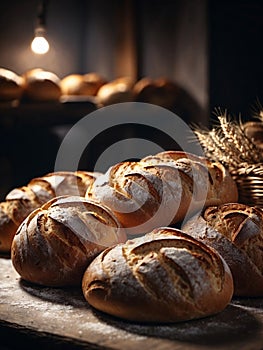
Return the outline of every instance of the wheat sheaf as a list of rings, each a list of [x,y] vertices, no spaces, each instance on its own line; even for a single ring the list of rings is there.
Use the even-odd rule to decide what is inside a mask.
[[[263,176],[263,152],[251,139],[247,137],[244,131],[244,125],[241,120],[241,118],[237,119],[228,114],[227,110],[223,110],[220,108],[216,108],[214,113],[218,120],[211,130],[209,130],[199,127],[194,128],[194,132],[203,149],[206,156],[211,160],[222,162],[233,176],[244,175],[252,175]]]

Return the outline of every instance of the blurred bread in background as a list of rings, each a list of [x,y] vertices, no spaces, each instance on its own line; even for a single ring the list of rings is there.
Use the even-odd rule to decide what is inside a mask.
[[[113,80],[105,84],[99,89],[97,94],[98,100],[98,102],[105,106],[108,105],[117,103],[128,102],[134,101],[134,93],[133,89],[134,83],[133,79],[129,77],[120,77],[118,78]]]
[[[167,109],[175,113],[185,121],[187,122],[194,121],[198,121],[204,113],[201,106],[195,99],[187,90],[177,83],[166,77],[160,77],[154,79],[150,77],[144,77],[136,82],[134,86],[134,98],[136,102],[141,102],[148,103],[162,107]]]
[[[18,100],[21,98],[23,91],[23,78],[19,75],[12,71],[4,68],[0,68],[0,102],[5,101],[11,101]]]
[[[174,83],[166,78],[162,78],[154,79],[147,77],[141,79],[135,84],[134,89],[135,94],[136,98],[136,101],[141,102],[145,102],[150,103],[164,107],[170,109],[174,107],[179,91],[179,87]]]
[[[102,76],[97,73],[93,72],[85,74],[71,74],[66,76],[62,79],[60,84],[63,96],[64,95],[77,95],[92,96],[96,96],[97,93],[100,87],[106,83],[106,81]]]
[[[98,72],[89,72],[85,74],[81,74],[76,72],[60,78],[53,72],[40,68],[34,68],[25,72],[20,76],[13,72],[4,68],[0,68],[0,103],[11,103],[8,101],[24,102],[82,102],[90,99],[99,107],[126,102],[141,102],[159,106],[169,110],[181,117],[186,122],[195,122],[201,119],[204,113],[201,106],[187,90],[178,83],[167,77],[161,77],[155,78],[147,76],[137,80],[128,76],[123,76],[109,80],[104,77]]]
[[[49,71],[46,71],[40,68],[37,68],[27,71],[23,74],[24,80],[24,91],[23,96],[26,100],[44,102],[59,101],[61,94],[60,82],[60,78],[54,73]]]

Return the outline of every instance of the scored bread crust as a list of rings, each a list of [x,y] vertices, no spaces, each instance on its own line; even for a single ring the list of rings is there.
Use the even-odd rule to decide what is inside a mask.
[[[206,206],[217,205],[230,202],[238,202],[238,191],[237,186],[235,182],[230,174],[224,166],[219,162],[213,162],[205,157],[199,156],[189,153],[181,151],[165,151],[157,154],[156,157],[167,160],[171,159],[175,161],[185,158],[191,163],[201,163],[205,168],[207,172],[208,182],[207,195],[205,203]]]
[[[118,163],[109,168],[107,172],[94,182],[86,195],[87,198],[92,198],[108,206],[115,214],[124,227],[129,228],[128,233],[133,234],[148,232],[156,227],[175,224],[183,220],[187,216],[204,207],[202,206],[214,205],[237,200],[237,188],[235,183],[224,167],[218,163],[211,163],[207,159],[184,152],[174,151],[166,151],[153,156],[149,156],[138,161]]]
[[[218,253],[211,248],[199,242],[180,230],[165,227],[156,229],[144,236],[138,237],[116,246],[107,249],[94,259],[85,272],[82,281],[82,288],[84,296],[88,303],[95,308],[111,315],[132,321],[145,322],[178,322],[208,316],[222,311],[230,302],[233,292],[233,282],[231,273],[228,266]]]
[[[178,186],[174,179],[179,175],[175,168],[166,166],[166,167],[149,166],[146,164],[139,164],[136,162],[123,162],[112,167],[93,184],[91,197],[108,206],[115,214],[124,227],[130,228],[129,233],[137,233],[146,232],[162,224],[167,224],[174,220],[175,213],[177,213],[177,218],[183,218],[185,212],[189,203],[190,191],[187,186],[184,187]],[[182,196],[185,201],[179,201]],[[161,211],[158,211],[160,207]]]
[[[228,264],[232,272],[234,283],[234,295],[239,296],[251,296],[249,297],[263,296],[263,213],[261,209],[238,203],[228,203],[223,205],[207,208],[201,215],[197,215],[192,218],[183,225],[182,229],[198,240],[214,248],[221,254]]]
[[[47,286],[64,286],[79,285],[81,281],[84,270],[93,258],[106,247],[122,242],[126,241],[126,236],[124,231],[112,213],[105,207],[96,203],[77,196],[61,196],[53,199],[31,213],[23,222],[18,229],[12,243],[11,256],[12,262],[15,269],[24,280],[34,283]]]
[[[33,211],[51,199],[63,195],[75,195],[84,196],[89,187],[100,174],[96,173],[82,171],[70,172],[62,172],[49,173],[41,177],[33,178],[27,185],[11,190],[7,195],[4,201],[0,203],[0,252],[9,253],[10,251],[12,240],[18,227],[27,216]]]

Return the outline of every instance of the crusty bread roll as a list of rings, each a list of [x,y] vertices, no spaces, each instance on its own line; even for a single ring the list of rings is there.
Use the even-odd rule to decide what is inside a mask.
[[[263,123],[259,121],[248,121],[243,124],[243,127],[245,135],[258,147],[263,150]]]
[[[7,202],[4,202],[0,203],[0,254],[4,253],[5,254],[9,254],[13,238],[18,227],[18,225],[14,222],[13,215],[12,215],[15,211],[15,209],[12,203]]]
[[[75,172],[58,172],[50,173],[42,177],[34,178],[25,186],[14,189],[7,194],[4,202],[0,203],[0,252],[8,253],[10,251],[12,240],[18,227],[28,214],[52,198],[63,195],[77,195],[84,196],[89,187],[100,174],[93,172],[77,171]]]
[[[175,105],[178,100],[178,96],[180,92],[179,87],[175,83],[170,80],[166,78],[160,78],[154,79],[147,77],[145,77],[140,80],[134,85],[134,92],[136,101],[154,104],[168,109],[172,109]]]
[[[106,81],[103,77],[96,73],[91,72],[83,75],[81,74],[71,74],[66,76],[61,80],[60,84],[63,96],[64,95],[77,95],[92,96],[96,96],[97,93],[100,87],[106,83]]]
[[[235,203],[230,203],[219,206],[215,206],[207,208],[202,215],[197,215],[190,219],[182,228],[193,237],[216,249],[222,256],[228,264],[232,272],[234,283],[234,294],[237,296],[263,296],[263,213],[261,209],[243,204]]]
[[[17,231],[12,243],[11,256],[12,262],[14,267],[23,279],[29,282],[47,286],[65,286],[80,285],[83,274],[88,265],[95,256],[107,247],[125,241],[126,239],[125,233],[114,216],[108,209],[97,203],[90,201],[78,196],[61,196],[53,199],[31,213],[22,223]]]
[[[130,102],[134,100],[134,96],[133,87],[134,83],[132,79],[128,77],[121,77],[116,79],[115,79],[105,84],[99,89],[97,93],[98,101],[101,104],[105,106],[117,103],[128,102]]]
[[[40,72],[43,72],[44,70],[45,69],[39,67],[37,68],[30,69],[24,72],[22,76],[25,80],[30,79],[30,77],[33,77]]]
[[[56,74],[52,72],[46,71],[40,68],[36,68],[31,70],[24,73],[24,89],[23,98],[26,100],[41,102],[55,102],[59,101],[61,95],[60,80]]]
[[[124,162],[116,164],[94,182],[91,189],[87,192],[86,197],[94,199],[109,207],[115,214],[123,226],[127,228],[128,234],[135,234],[147,232],[156,227],[176,224],[197,210],[201,210],[203,206],[214,205],[237,200],[237,191],[236,184],[226,170],[221,164],[210,162],[204,158],[177,151],[167,151],[153,156],[149,156],[137,162]]]
[[[15,73],[13,71],[2,68],[0,68],[0,101],[9,101],[18,100],[21,98],[23,91],[23,78]]]
[[[88,267],[83,276],[82,285],[83,294],[88,303],[98,310],[132,321],[147,322],[173,322],[184,321],[208,316],[222,311],[231,300],[233,292],[233,282],[231,273],[227,265],[217,252],[181,231],[170,228],[159,228],[146,235],[109,248],[96,257]]]
[[[207,195],[205,201],[205,206],[217,205],[225,203],[238,201],[238,189],[236,184],[232,177],[226,168],[219,162],[210,161],[205,157],[199,156],[181,151],[165,151],[157,154],[155,158],[169,162],[170,160],[182,162],[185,166],[185,172],[192,176],[193,180],[196,181],[196,185],[197,191],[200,187],[200,192],[207,191]],[[204,183],[202,177],[199,179],[200,173],[203,173],[204,179],[209,182],[206,186]],[[152,157],[146,157],[145,160],[149,162],[153,162]],[[191,168],[195,163],[195,166]],[[206,169],[206,172],[203,170]],[[196,200],[198,202],[197,197]]]
[[[153,78],[145,77],[136,82],[133,89],[134,93],[134,101],[139,102],[148,103],[162,107],[171,111],[182,118],[187,123],[191,124],[195,123],[199,124],[200,120],[204,119],[206,114],[201,104],[189,90],[188,88],[181,84],[166,77]]]

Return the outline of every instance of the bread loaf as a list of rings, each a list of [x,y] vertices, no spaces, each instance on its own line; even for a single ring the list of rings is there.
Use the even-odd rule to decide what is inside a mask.
[[[130,102],[134,100],[133,84],[134,84],[133,80],[131,78],[127,77],[122,77],[115,79],[101,86],[97,93],[98,101],[101,104],[105,106],[117,103],[128,102]]]
[[[244,134],[258,147],[261,149],[263,149],[263,123],[260,121],[248,121],[243,124],[243,126]]]
[[[165,77],[153,78],[148,77],[144,77],[135,83],[134,88],[134,100],[138,102],[149,103],[155,105],[160,106],[171,111],[181,118],[187,123],[193,124],[194,123],[198,123],[205,117],[205,113],[202,107],[196,98],[182,85],[177,81],[173,81]]]
[[[18,227],[28,214],[49,200],[57,196],[66,195],[77,195],[84,196],[87,190],[87,189],[99,174],[98,173],[79,171],[74,172],[58,172],[50,173],[42,177],[34,178],[25,186],[11,190],[7,195],[4,202],[0,203],[0,252],[9,253],[12,240]]]
[[[65,286],[80,285],[83,274],[88,265],[95,256],[106,247],[125,241],[126,239],[125,233],[112,213],[106,208],[94,202],[85,200],[84,198],[77,196],[61,196],[53,199],[31,213],[22,223],[17,231],[12,243],[11,256],[12,262],[14,267],[23,279],[32,283],[48,286]]]
[[[156,227],[175,224],[183,220],[186,215],[202,209],[203,206],[214,205],[237,200],[237,189],[233,180],[222,165],[218,163],[212,163],[203,158],[182,152],[167,152],[147,157],[139,161],[119,163],[113,166],[93,183],[91,190],[87,192],[86,197],[94,199],[109,207],[115,214],[123,226],[127,228],[129,234],[135,234],[147,232]]]
[[[140,80],[134,85],[134,89],[135,97],[136,101],[141,102],[150,103],[156,105],[161,106],[168,109],[172,109],[178,102],[178,97],[180,92],[180,88],[173,82],[165,78],[160,78],[154,79],[147,77],[145,77]]]
[[[184,164],[186,173],[191,176],[193,181],[196,182],[196,190],[200,189],[201,193],[207,192],[205,200],[205,206],[216,205],[231,202],[238,202],[238,192],[237,185],[228,171],[220,162],[211,161],[204,157],[181,151],[165,151],[159,153],[154,157],[147,157],[143,159],[152,162],[168,161],[172,160]],[[201,173],[203,176],[200,180]]]
[[[88,73],[83,75],[81,74],[71,74],[66,76],[61,80],[60,84],[62,92],[62,94],[67,95],[77,95],[92,96],[96,96],[97,93],[101,86],[105,84],[106,80],[96,73]]]
[[[146,235],[107,249],[94,259],[85,272],[82,281],[82,288],[84,296],[90,305],[99,310],[120,318],[132,321],[147,322],[173,322],[184,321],[199,318],[218,313],[226,307],[231,299],[233,292],[233,282],[231,273],[227,265],[217,252],[181,231],[170,228],[159,228]]]
[[[21,98],[23,91],[23,78],[14,72],[3,68],[0,68],[0,101],[11,101],[18,100]]]
[[[234,283],[234,294],[237,296],[263,296],[263,213],[261,209],[243,204],[235,203],[229,203],[219,206],[209,207],[201,215],[197,215],[190,219],[182,228],[184,230],[192,236],[202,242],[216,249],[222,256],[228,264],[232,272]]]
[[[61,96],[60,79],[55,73],[36,68],[30,71],[24,73],[24,87],[23,98],[26,100],[38,102],[58,102]]]

